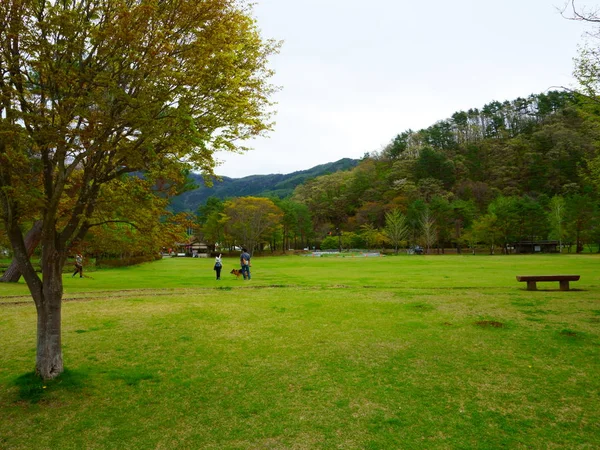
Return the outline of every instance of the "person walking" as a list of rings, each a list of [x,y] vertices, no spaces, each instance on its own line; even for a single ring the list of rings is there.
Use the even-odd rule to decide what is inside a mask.
[[[220,280],[220,276],[222,268],[222,264],[221,255],[220,253],[219,256],[215,257],[215,260],[214,269],[216,272],[216,280]]]
[[[251,259],[250,255],[245,248],[242,248],[242,252],[240,256],[240,261],[242,273],[244,280],[248,279],[248,281],[251,277],[250,268],[251,265],[250,260]]]
[[[77,254],[75,258],[75,271],[72,276],[73,278],[78,273],[80,274],[80,278],[83,278],[83,257],[81,254]]]

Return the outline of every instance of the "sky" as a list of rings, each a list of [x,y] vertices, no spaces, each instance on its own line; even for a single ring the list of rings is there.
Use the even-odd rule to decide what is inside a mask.
[[[381,151],[396,135],[409,129],[418,130],[450,117],[454,112],[482,107],[489,102],[510,100],[544,92],[557,86],[575,87],[573,76],[573,59],[584,40],[586,24],[565,19],[560,12],[566,0],[302,0],[256,0],[254,16],[263,37],[283,41],[279,54],[272,56],[270,66],[275,72],[271,82],[282,89],[273,96],[276,112],[274,129],[268,135],[248,142],[253,150],[243,154],[217,153],[216,158],[220,163],[215,172],[219,175],[235,178],[261,174],[286,174],[345,158],[361,158],[365,153]],[[600,4],[600,0],[578,0],[578,5],[591,9]]]

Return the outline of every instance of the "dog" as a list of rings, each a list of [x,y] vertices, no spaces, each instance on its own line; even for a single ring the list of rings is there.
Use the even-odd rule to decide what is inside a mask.
[[[237,279],[239,279],[239,277],[243,275],[242,270],[238,269],[232,269],[230,273],[236,276]]]

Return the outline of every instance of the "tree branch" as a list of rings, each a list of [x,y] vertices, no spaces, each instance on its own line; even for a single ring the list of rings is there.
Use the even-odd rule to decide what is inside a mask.
[[[552,90],[553,89],[559,88],[571,93],[584,97],[596,103],[600,104],[600,100],[598,97],[594,97],[572,89],[562,86],[551,86],[545,91],[547,92]]]
[[[127,224],[139,231],[141,231],[141,230],[136,224],[129,221],[123,220],[106,220],[101,222],[90,224],[88,225],[88,229],[89,228],[95,227],[111,223],[120,223]]]
[[[575,0],[569,0],[565,5],[560,11],[562,16],[568,20],[582,21],[596,23],[600,23],[600,17],[598,17],[598,11],[596,10],[588,12],[584,9],[581,10],[581,12],[576,9]],[[569,17],[565,15],[566,12],[570,4],[573,16]]]

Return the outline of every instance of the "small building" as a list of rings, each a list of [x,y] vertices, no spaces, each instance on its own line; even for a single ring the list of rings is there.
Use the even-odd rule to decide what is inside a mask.
[[[516,253],[520,254],[535,253],[559,253],[559,241],[553,240],[541,240],[537,241],[522,241],[516,242],[512,245]]]
[[[187,242],[183,243],[177,243],[176,246],[178,254],[185,254],[185,256],[200,257],[209,257],[209,249],[207,244],[198,240],[196,237],[192,236]]]

